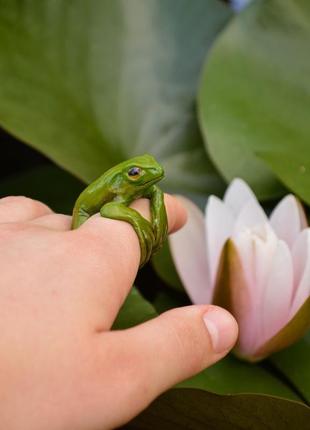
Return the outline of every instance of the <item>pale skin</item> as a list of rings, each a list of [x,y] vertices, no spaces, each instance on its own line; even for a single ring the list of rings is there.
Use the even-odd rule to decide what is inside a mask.
[[[219,360],[231,349],[237,339],[237,324],[229,313],[217,307],[205,305],[174,309],[142,325],[122,331],[110,331],[113,322],[134,281],[140,262],[140,248],[137,236],[129,223],[94,215],[76,230],[71,230],[71,217],[54,213],[42,203],[22,197],[9,197],[0,200],[0,412],[0,428],[8,430],[101,430],[115,428],[125,423],[146,407],[162,392]],[[184,210],[174,197],[165,195],[169,232],[177,231],[184,223],[186,218]],[[132,204],[143,216],[149,217],[149,202],[140,198]]]

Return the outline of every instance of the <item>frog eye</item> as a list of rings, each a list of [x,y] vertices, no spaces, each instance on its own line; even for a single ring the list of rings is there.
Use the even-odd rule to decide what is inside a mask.
[[[134,167],[130,168],[128,172],[128,176],[130,176],[134,178],[137,178],[141,173],[141,169],[138,167]]]

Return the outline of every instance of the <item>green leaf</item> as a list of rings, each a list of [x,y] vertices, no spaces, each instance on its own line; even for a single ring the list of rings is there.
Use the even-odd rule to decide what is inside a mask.
[[[168,288],[166,288],[158,292],[154,300],[152,300],[152,303],[158,313],[162,313],[170,309],[189,305],[190,301],[185,294]]]
[[[7,0],[0,3],[0,124],[10,132],[47,155],[57,163],[88,182],[119,161],[148,151],[161,161],[167,173],[165,189],[198,195],[222,190],[223,183],[205,154],[195,114],[194,100],[202,62],[212,42],[231,16],[230,8],[216,0],[154,0],[93,0],[59,1],[41,0]]]
[[[145,430],[159,429],[164,430],[180,430],[184,429],[199,430],[244,430],[248,429],[255,430],[266,429],[270,430],[289,429],[297,429],[304,430],[309,429],[310,413],[310,408],[302,404],[295,402],[272,397],[253,395],[220,396],[200,390],[189,389],[174,389],[162,395],[135,419],[124,427],[128,429]]]
[[[146,300],[142,296],[134,286],[131,291],[127,297],[120,311],[118,316],[113,325],[113,329],[125,329],[139,324],[153,318],[157,316],[157,314],[153,306]]]
[[[309,148],[303,147],[301,142],[296,142],[296,146],[290,145],[286,145],[281,152],[277,146],[264,151],[257,151],[257,156],[263,159],[270,167],[273,171],[283,182],[286,186],[292,190],[310,205],[310,169]]]
[[[237,176],[244,178],[261,198],[268,198],[281,193],[282,188],[276,177],[306,201],[310,202],[310,148],[309,144],[310,126],[308,111],[310,100],[310,58],[308,54],[310,42],[310,2],[306,0],[265,0],[254,2],[242,13],[235,18],[217,40],[204,69],[203,78],[199,99],[200,122],[207,146],[214,162],[228,181]]]
[[[304,338],[294,345],[287,349],[271,356],[269,360],[292,384],[310,405],[310,332]]]
[[[210,392],[223,395],[230,394],[251,393],[255,393],[263,395],[271,395],[294,400],[301,400],[301,398],[295,393],[283,382],[276,376],[259,364],[249,364],[238,359],[230,355],[218,363],[207,369],[190,379],[179,384],[179,387],[203,389]]]

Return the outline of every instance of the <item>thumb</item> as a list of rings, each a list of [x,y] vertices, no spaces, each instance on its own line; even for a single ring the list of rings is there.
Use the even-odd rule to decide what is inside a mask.
[[[122,368],[124,373],[128,375],[126,386],[135,394],[135,404],[136,410],[131,412],[137,413],[145,407],[156,397],[161,393],[177,383],[182,381],[210,366],[226,355],[236,342],[238,331],[237,323],[231,314],[222,308],[210,305],[190,306],[171,310],[152,320],[130,329],[122,331],[110,333],[114,337],[113,341],[114,351],[118,357],[123,357]]]

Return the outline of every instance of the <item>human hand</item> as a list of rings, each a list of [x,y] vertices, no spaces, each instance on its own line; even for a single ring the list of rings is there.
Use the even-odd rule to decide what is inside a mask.
[[[70,231],[71,217],[54,213],[42,203],[21,197],[0,198],[0,358],[0,427],[9,430],[101,430],[114,428],[123,424],[136,415],[162,392],[222,358],[236,342],[237,324],[228,312],[211,305],[191,306],[171,310],[139,326],[121,331],[109,331],[114,320],[135,279],[140,259],[139,242],[132,227],[124,222],[94,216],[77,230]],[[165,196],[170,233],[184,225],[186,215],[175,197]],[[147,200],[138,200],[133,205],[145,216],[149,216]]]

